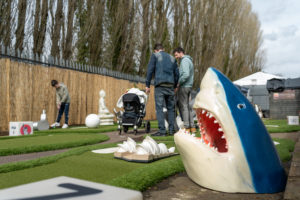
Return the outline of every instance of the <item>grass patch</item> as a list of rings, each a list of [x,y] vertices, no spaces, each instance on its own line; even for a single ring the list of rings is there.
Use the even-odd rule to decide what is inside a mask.
[[[94,144],[108,140],[110,138],[106,135],[98,134],[81,134],[72,133],[68,134],[46,135],[32,137],[19,137],[12,140],[0,140],[0,156],[3,156],[17,154],[21,154],[35,152],[39,152],[52,150],[68,148]]]
[[[113,154],[97,154],[90,152],[86,152],[89,150],[111,146],[112,144],[101,145],[91,145],[88,150],[87,147],[82,147],[55,156],[51,156],[46,158],[38,159],[34,162],[32,161],[22,162],[23,171],[20,166],[18,171],[12,171],[4,173],[5,171],[2,165],[0,168],[1,172],[0,175],[0,188],[4,188],[41,180],[61,176],[67,176],[107,184],[115,184],[116,179],[123,180],[122,183],[124,183],[124,176],[128,174],[127,178],[131,180],[137,175],[135,174],[144,172],[144,176],[150,176],[145,181],[144,179],[143,188],[156,181],[153,179],[160,179],[164,177],[183,170],[183,164],[179,165],[181,163],[179,155],[159,160],[149,164],[129,162],[113,158]],[[6,169],[10,168],[10,170],[15,169],[21,164],[17,165],[12,168],[12,164],[6,166]],[[135,170],[146,167],[138,172],[133,173]],[[177,163],[180,163],[176,166],[171,166]],[[171,170],[168,172],[163,172],[169,169]]]
[[[63,158],[69,157],[70,156],[79,155],[87,151],[95,150],[96,149],[112,147],[116,146],[116,144],[97,144],[99,145],[95,145],[80,147],[74,148],[70,150],[56,155],[44,157],[32,160],[23,161],[10,163],[0,165],[0,173],[5,173],[14,171],[19,170],[21,170],[34,167],[48,164],[53,163]]]
[[[263,123],[264,123],[269,133],[274,133],[289,132],[293,132],[300,131],[300,125],[288,125],[288,124],[287,120],[279,120],[263,119]],[[279,127],[276,127],[277,126]]]
[[[289,161],[292,157],[292,152],[294,151],[294,147],[296,142],[292,141],[294,140],[287,139],[273,138],[273,142],[274,141],[281,143],[275,146],[279,155],[281,161],[284,162]]]
[[[159,136],[154,136],[148,135],[149,136],[155,140],[158,141],[174,141],[174,136],[163,136],[165,137]],[[144,137],[145,139],[147,135],[146,135]]]

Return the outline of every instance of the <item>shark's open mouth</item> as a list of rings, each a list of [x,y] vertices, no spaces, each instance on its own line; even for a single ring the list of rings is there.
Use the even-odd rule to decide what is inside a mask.
[[[201,140],[211,148],[221,153],[227,152],[228,151],[228,147],[224,132],[221,125],[212,113],[202,108],[197,108],[196,111],[198,122],[200,127],[201,135]]]

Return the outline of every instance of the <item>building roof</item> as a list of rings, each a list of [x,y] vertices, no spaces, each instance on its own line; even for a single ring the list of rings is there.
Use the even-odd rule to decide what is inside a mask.
[[[233,83],[241,86],[250,85],[266,85],[268,80],[275,78],[280,79],[284,79],[284,77],[277,76],[275,75],[262,72],[257,72],[255,73],[250,75],[235,81]]]

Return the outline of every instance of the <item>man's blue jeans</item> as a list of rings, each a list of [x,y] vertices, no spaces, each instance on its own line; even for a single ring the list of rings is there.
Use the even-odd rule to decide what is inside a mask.
[[[158,122],[159,130],[160,134],[166,134],[166,131],[164,119],[163,106],[166,105],[167,110],[168,114],[169,132],[170,134],[174,134],[175,130],[174,128],[175,116],[175,97],[174,88],[172,87],[166,87],[158,86],[156,87],[155,88],[155,101],[156,111],[156,115]]]
[[[61,104],[58,115],[56,122],[57,122],[59,123],[63,114],[64,112],[65,114],[65,124],[68,124],[69,114],[69,109],[70,103],[61,103]]]

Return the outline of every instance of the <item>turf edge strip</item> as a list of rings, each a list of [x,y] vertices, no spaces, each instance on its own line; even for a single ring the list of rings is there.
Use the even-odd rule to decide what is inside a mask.
[[[165,178],[175,174],[181,172],[185,171],[184,166],[181,160],[180,156],[179,155],[177,159],[156,163],[152,166],[148,165],[144,167],[140,168],[122,176],[117,178],[115,178],[108,182],[108,184],[120,187],[136,190],[143,191],[147,189],[151,186],[154,185],[159,182]]]

